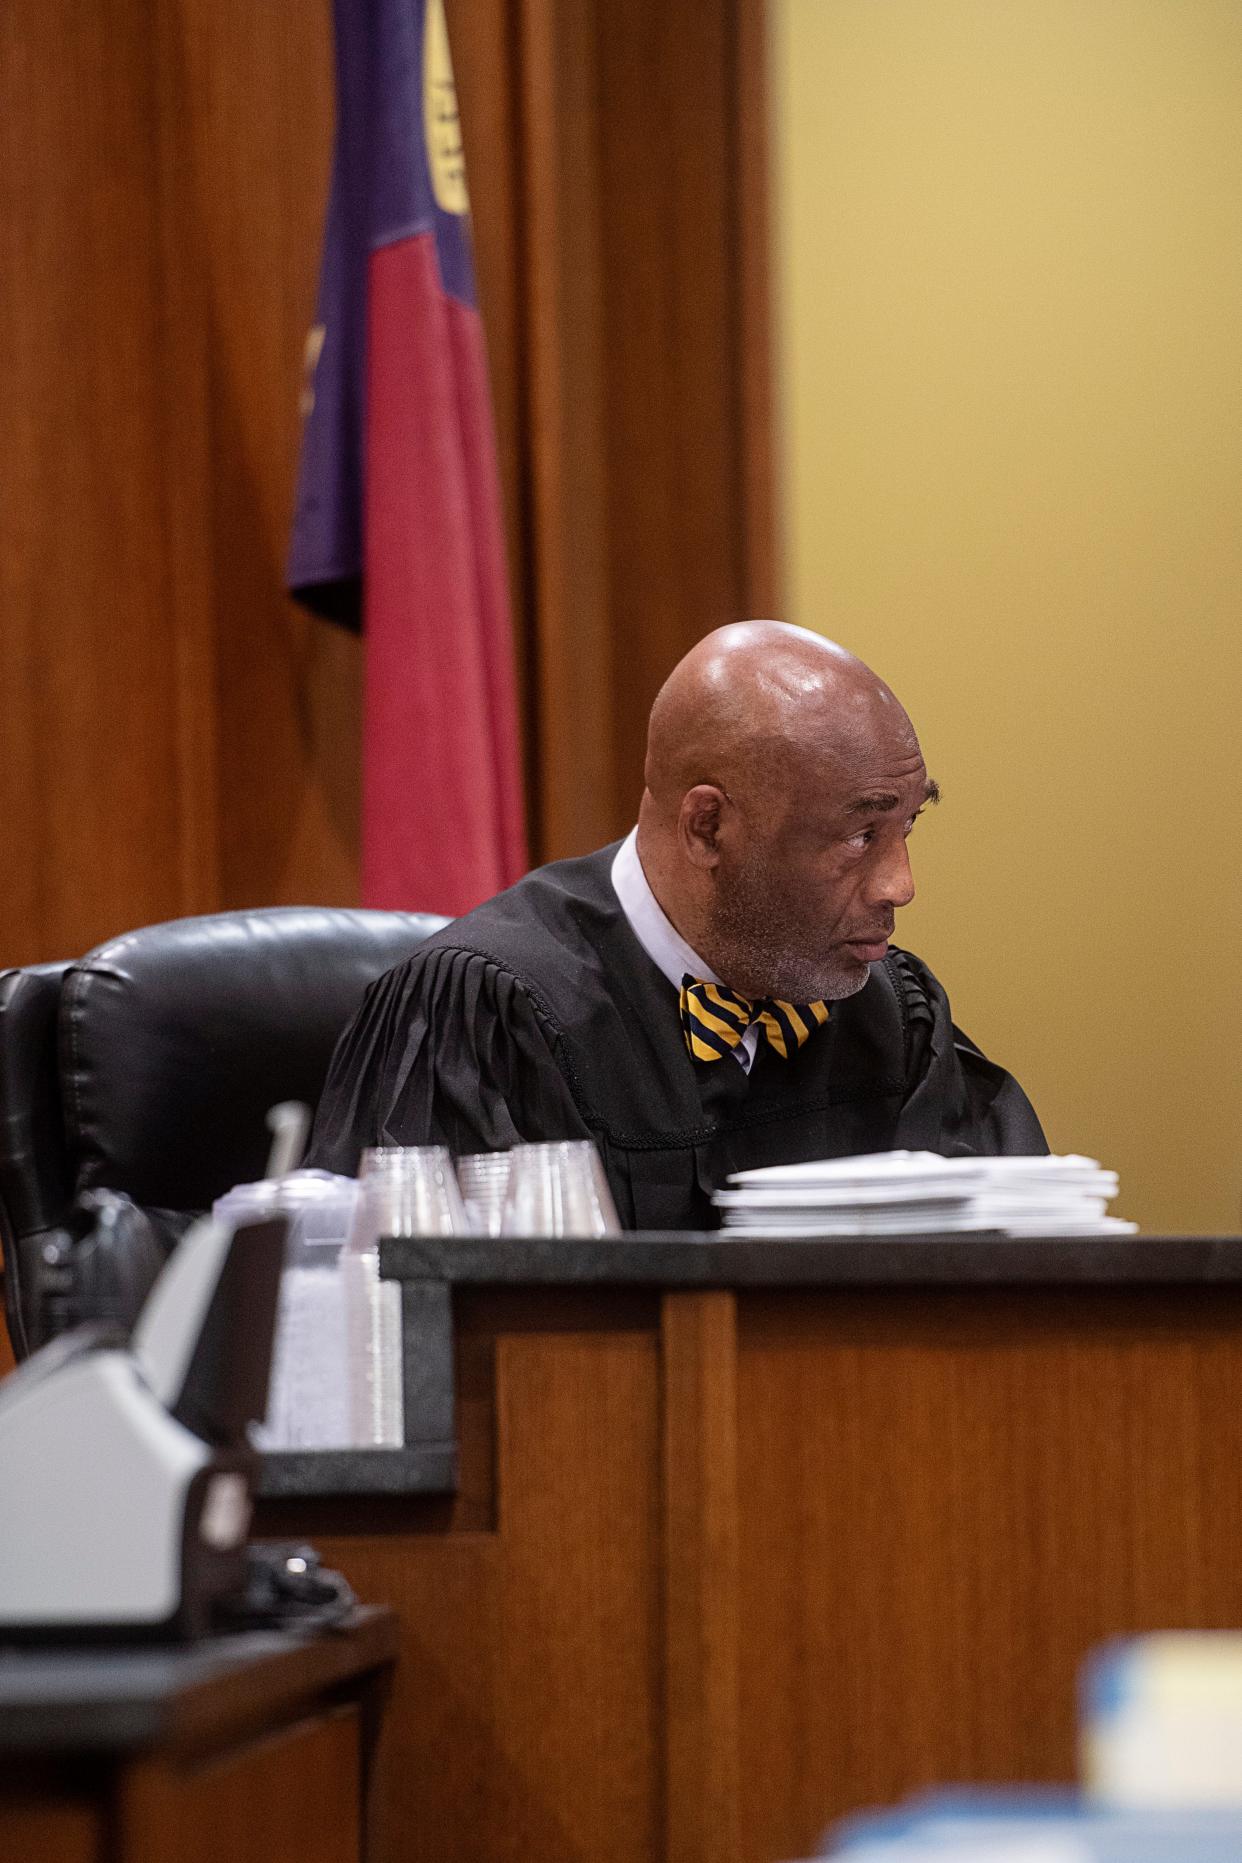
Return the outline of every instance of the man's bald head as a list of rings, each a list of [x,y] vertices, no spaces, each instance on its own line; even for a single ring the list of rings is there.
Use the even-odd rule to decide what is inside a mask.
[[[670,919],[726,983],[748,995],[849,995],[867,981],[866,966],[891,931],[893,910],[912,895],[903,837],[924,799],[933,799],[912,724],[886,684],[852,653],[812,632],[775,621],[752,621],[721,628],[698,643],[670,674],[651,714],[638,848],[647,877]],[[883,840],[881,870],[873,850]]]
[[[723,627],[705,637],[677,664],[654,701],[649,728],[644,784],[662,814],[677,809],[685,792],[700,782],[754,781],[777,796],[790,779],[801,774],[807,762],[838,754],[845,758],[874,730],[878,712],[902,719],[913,743],[914,732],[887,686],[858,657],[813,631],[772,620],[755,620]]]

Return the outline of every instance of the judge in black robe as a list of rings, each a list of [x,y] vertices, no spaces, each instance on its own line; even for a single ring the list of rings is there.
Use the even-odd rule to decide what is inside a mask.
[[[457,1155],[547,1139],[591,1138],[602,1155],[623,1226],[642,1229],[713,1227],[711,1193],[732,1172],[759,1166],[899,1148],[954,1154],[1047,1151],[1037,1118],[1020,1087],[954,1027],[944,990],[917,957],[892,947],[856,994],[831,1004],[828,1022],[787,1059],[761,1040],[748,1074],[730,1056],[709,1064],[693,1059],[684,1038],[677,991],[640,944],[611,883],[615,847],[545,867],[435,935],[373,986],[339,1044],[316,1119],[312,1163],[351,1173],[364,1146],[442,1143]]]
[[[439,933],[371,990],[336,1054],[318,1116],[314,1161],[351,1171],[365,1146],[443,1143],[459,1154],[539,1140],[589,1138],[599,1146],[623,1224],[647,1230],[709,1224],[712,1194],[734,1171],[897,1148],[955,1154],[1046,1151],[1038,1122],[1020,1087],[954,1027],[944,990],[919,959],[889,944],[896,914],[915,894],[907,840],[925,805],[939,799],[910,720],[886,684],[856,658],[818,635],[770,621],[719,628],[675,667],[652,707],[639,826],[623,846],[541,869]]]

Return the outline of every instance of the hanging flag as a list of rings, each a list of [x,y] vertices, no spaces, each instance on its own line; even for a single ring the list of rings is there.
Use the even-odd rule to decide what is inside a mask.
[[[316,322],[308,341],[302,457],[288,571],[290,590],[311,609],[365,632],[362,893],[366,905],[460,913],[519,877],[526,867],[511,629],[484,338],[475,296],[464,160],[442,0],[335,0],[337,130]]]

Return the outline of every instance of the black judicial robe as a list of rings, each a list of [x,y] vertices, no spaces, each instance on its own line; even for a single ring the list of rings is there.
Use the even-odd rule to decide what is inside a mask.
[[[761,1040],[749,1076],[730,1056],[706,1065],[691,1058],[681,1030],[678,993],[638,943],[610,883],[616,846],[544,867],[433,936],[371,987],[337,1047],[316,1119],[310,1163],[352,1173],[364,1146],[444,1143],[456,1154],[503,1148],[522,1141],[590,1137],[601,1151],[623,1225],[644,1229],[715,1226],[709,1195],[733,1170],[895,1148],[954,1154],[1044,1153],[1048,1146],[1022,1088],[953,1026],[945,992],[918,958],[894,948],[856,996],[831,1005],[830,1021],[787,1061]]]

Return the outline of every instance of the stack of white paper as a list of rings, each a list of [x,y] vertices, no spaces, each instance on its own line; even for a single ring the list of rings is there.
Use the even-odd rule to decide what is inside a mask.
[[[897,1235],[985,1231],[1013,1236],[1097,1236],[1135,1233],[1136,1225],[1106,1215],[1107,1204],[1117,1193],[1117,1175],[1080,1156],[943,1158],[933,1153],[893,1152],[769,1167],[734,1174],[714,1198],[724,1229],[768,1236]]]

